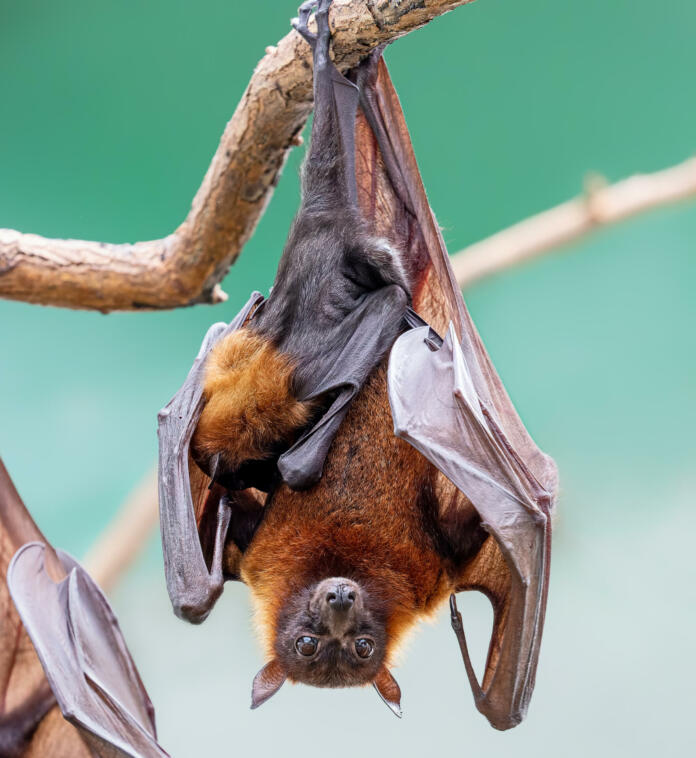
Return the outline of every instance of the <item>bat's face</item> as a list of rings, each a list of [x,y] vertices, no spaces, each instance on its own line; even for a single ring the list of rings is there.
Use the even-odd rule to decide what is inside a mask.
[[[251,704],[255,708],[275,693],[287,678],[318,687],[344,687],[373,683],[382,697],[393,711],[400,714],[400,690],[385,665],[387,642],[384,618],[379,606],[366,589],[356,582],[342,577],[331,577],[323,580],[297,593],[286,602],[280,613],[273,646],[275,656],[255,678]]]
[[[359,685],[370,682],[374,679],[384,660],[386,651],[386,639],[384,623],[368,592],[357,583],[348,579],[335,577],[323,580],[292,597],[281,613],[274,646],[277,657],[285,663],[288,675],[293,680],[320,687],[339,687]]]

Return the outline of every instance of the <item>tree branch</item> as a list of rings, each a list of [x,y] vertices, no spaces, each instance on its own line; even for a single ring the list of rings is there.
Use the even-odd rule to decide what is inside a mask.
[[[293,30],[260,61],[235,112],[228,123],[186,220],[170,235],[162,239],[123,245],[84,241],[48,239],[11,230],[0,230],[0,297],[47,305],[108,311],[144,308],[172,308],[197,303],[217,303],[227,298],[218,285],[251,236],[270,199],[290,148],[296,143],[312,107],[312,73],[309,46]],[[472,0],[336,0],[331,10],[335,60],[341,71],[353,67],[377,45],[397,38],[429,22],[433,18]]]
[[[617,223],[640,213],[696,197],[696,157],[672,167],[650,174],[632,176],[613,185],[590,183],[586,188],[585,195],[566,202],[520,222],[464,249],[452,256],[452,263],[458,283],[464,288],[481,279],[536,257],[560,246],[571,243],[601,227]]]

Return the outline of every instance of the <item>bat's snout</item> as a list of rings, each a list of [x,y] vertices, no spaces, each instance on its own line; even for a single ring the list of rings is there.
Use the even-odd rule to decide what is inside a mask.
[[[334,613],[342,613],[348,611],[354,604],[356,595],[356,591],[350,585],[338,584],[326,593],[324,601]]]
[[[356,615],[360,613],[363,606],[362,590],[358,584],[346,578],[340,577],[334,577],[322,581],[317,585],[312,595],[311,604],[325,625],[330,629],[332,634],[340,636],[350,627]]]

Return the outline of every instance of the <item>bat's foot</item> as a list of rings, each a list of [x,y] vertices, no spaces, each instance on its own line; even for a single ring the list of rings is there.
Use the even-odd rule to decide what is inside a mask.
[[[328,10],[333,0],[307,0],[298,8],[298,18],[292,19],[291,24],[293,27],[308,43],[314,52],[318,43],[328,54],[328,47],[331,36],[328,21]],[[311,15],[314,10],[317,23],[318,33],[311,32],[308,26]]]
[[[291,25],[308,43],[313,51],[317,41],[317,34],[310,31],[308,27],[309,20],[312,12],[319,5],[319,0],[308,0],[298,8],[298,18],[291,19]]]

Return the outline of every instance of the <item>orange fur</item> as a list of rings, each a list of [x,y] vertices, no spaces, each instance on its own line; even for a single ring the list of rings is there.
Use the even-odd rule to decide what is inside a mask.
[[[294,366],[290,357],[282,353],[267,339],[244,327],[230,334],[213,348],[207,360],[204,385],[205,404],[193,439],[193,446],[198,454],[207,457],[220,453],[224,462],[233,469],[244,461],[268,457],[277,442],[291,442],[297,431],[307,423],[312,411],[311,403],[297,401],[292,392],[291,383]]]
[[[389,641],[387,664],[392,663],[396,647],[417,620],[431,615],[447,597],[456,580],[424,529],[419,495],[433,478],[433,468],[412,446],[394,436],[386,390],[384,366],[371,376],[350,410],[335,439],[320,482],[308,492],[294,492],[284,485],[275,493],[257,533],[241,562],[241,576],[252,592],[257,623],[268,654],[271,658],[277,620],[287,598],[307,584],[334,575],[347,575],[379,594],[388,610],[387,632]]]

